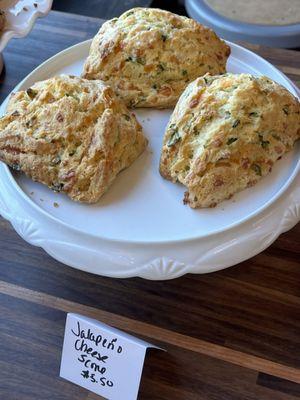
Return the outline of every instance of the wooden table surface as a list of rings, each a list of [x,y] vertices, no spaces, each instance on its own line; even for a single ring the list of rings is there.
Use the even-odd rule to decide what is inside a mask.
[[[208,275],[189,275],[172,281],[154,282],[138,279],[119,280],[99,277],[72,269],[52,259],[42,250],[25,243],[14,231],[9,223],[0,218],[0,341],[0,398],[4,400],[90,400],[100,398],[58,377],[66,312],[76,312],[95,318],[162,346],[167,352],[152,351],[147,357],[143,374],[139,398],[145,400],[253,400],[300,399],[300,224],[282,236],[267,250],[253,258],[234,267]],[[11,41],[5,52],[6,73],[1,76],[0,94],[2,100],[22,78],[43,61],[68,46],[92,37],[102,21],[91,18],[52,12],[45,18],[38,21],[30,35],[25,39]],[[300,82],[300,52],[263,48],[254,45],[248,46],[277,66],[296,82]]]

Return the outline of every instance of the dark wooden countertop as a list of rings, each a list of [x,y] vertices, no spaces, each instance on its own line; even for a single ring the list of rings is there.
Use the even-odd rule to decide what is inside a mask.
[[[169,352],[150,352],[145,365],[139,398],[145,400],[275,400],[300,398],[300,225],[280,236],[276,242],[261,254],[232,268],[208,275],[189,275],[172,281],[154,282],[137,279],[121,280],[99,277],[69,268],[52,259],[42,250],[25,243],[14,231],[9,223],[0,218],[0,398],[4,400],[91,400],[100,398],[58,377],[66,312],[76,312],[98,319],[162,346]],[[92,37],[99,28],[101,20],[75,15],[52,12],[45,18],[38,20],[34,29],[26,39],[12,40],[4,52],[7,73],[1,75],[0,94],[2,101],[16,84],[44,60],[68,46]],[[251,45],[250,48],[277,66],[295,82],[300,84],[300,52],[276,49],[269,49]]]

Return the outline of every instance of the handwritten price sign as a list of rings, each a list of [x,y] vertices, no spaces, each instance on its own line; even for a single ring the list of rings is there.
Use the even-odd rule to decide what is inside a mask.
[[[60,372],[60,376],[110,400],[135,400],[137,397],[146,351],[148,347],[157,347],[95,320],[76,314],[68,314],[66,322],[65,333]]]

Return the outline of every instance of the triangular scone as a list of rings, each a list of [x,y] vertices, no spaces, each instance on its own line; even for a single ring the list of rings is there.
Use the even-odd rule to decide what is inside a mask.
[[[145,107],[164,108],[174,106],[181,94],[188,84],[198,77],[208,72],[215,74],[226,72],[226,63],[231,48],[210,29],[189,18],[177,15],[164,10],[148,8],[133,8],[120,16],[104,23],[93,40],[89,54],[84,67],[83,77],[90,79],[101,79],[107,82],[124,101],[130,107]]]
[[[16,170],[22,171],[34,180],[45,184],[54,190],[64,192],[73,200],[91,203],[97,202],[110,185],[120,171],[129,166],[143,151],[147,144],[147,139],[143,135],[141,127],[134,116],[108,86],[99,80],[91,81],[72,76],[62,75],[35,84],[27,90],[14,93],[9,102],[6,115],[0,119],[0,159]]]
[[[162,176],[174,182],[179,182],[187,187],[184,201],[193,208],[202,207],[212,207],[223,200],[229,198],[235,193],[253,185],[260,179],[271,171],[274,162],[293,147],[294,143],[300,136],[300,103],[286,89],[265,77],[254,77],[248,74],[211,76],[207,74],[191,83],[180,98],[171,118],[165,134],[160,164],[160,172]]]

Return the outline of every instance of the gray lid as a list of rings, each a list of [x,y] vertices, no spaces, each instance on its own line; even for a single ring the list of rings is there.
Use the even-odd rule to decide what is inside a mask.
[[[300,23],[288,25],[274,26],[270,25],[254,24],[236,21],[225,17],[219,14],[209,7],[207,3],[203,0],[185,0],[185,5],[189,16],[203,24],[210,27],[220,36],[228,40],[235,41],[242,41],[274,47],[293,48],[300,47]]]

